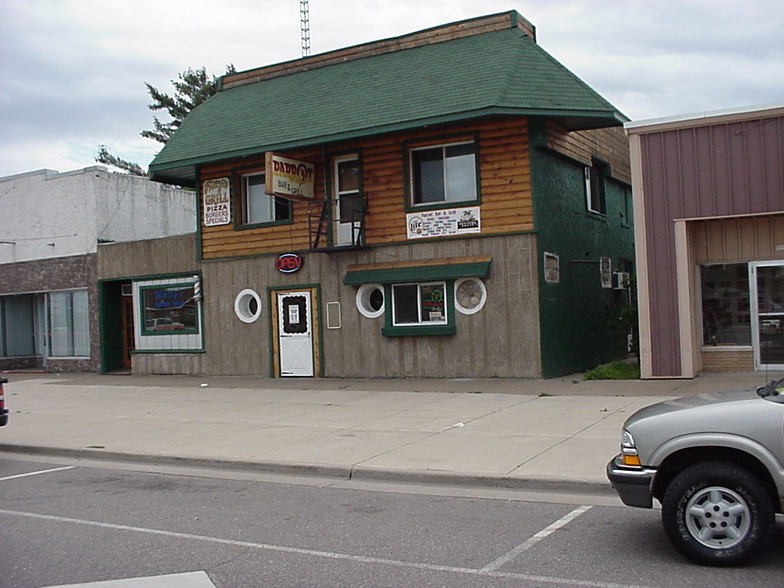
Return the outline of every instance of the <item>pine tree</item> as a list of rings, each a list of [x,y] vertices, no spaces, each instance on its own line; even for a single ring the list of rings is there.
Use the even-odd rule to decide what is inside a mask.
[[[157,116],[153,116],[153,129],[141,131],[141,136],[151,139],[165,145],[188,114],[197,106],[205,101],[218,91],[219,78],[215,76],[208,76],[205,66],[195,70],[189,68],[178,75],[179,80],[171,80],[175,91],[173,95],[161,91],[149,83],[145,82],[146,88],[152,99],[152,103],[147,106],[152,111],[166,111],[171,120],[163,123]],[[132,175],[146,176],[147,172],[139,164],[125,160],[110,153],[105,145],[100,145],[95,161],[123,170]],[[226,76],[236,73],[234,66],[230,64],[226,68]]]

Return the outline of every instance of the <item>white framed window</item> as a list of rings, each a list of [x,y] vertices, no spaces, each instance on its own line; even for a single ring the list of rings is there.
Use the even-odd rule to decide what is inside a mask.
[[[384,315],[385,305],[384,287],[379,284],[364,284],[359,287],[356,296],[356,305],[360,313],[367,318],[376,318]]]
[[[474,141],[413,148],[409,151],[409,161],[411,181],[410,190],[412,207],[442,203],[478,201],[477,174],[477,146]]]
[[[180,275],[133,282],[133,306],[136,310],[134,318],[135,348],[137,353],[178,351],[185,352],[203,352],[202,306],[203,298],[200,275]]]
[[[361,169],[359,157],[355,154],[334,158],[333,163],[333,237],[334,245],[340,246],[347,245],[359,245],[362,239],[362,230],[364,210],[364,205],[362,192]]]
[[[584,166],[584,174],[587,209],[591,212],[602,215],[606,215],[607,211],[606,206],[605,183],[605,179],[608,173],[608,165],[594,160],[592,166]]]
[[[432,282],[427,283],[392,284],[392,326],[431,325],[447,324],[448,317],[447,308],[446,282]]]
[[[262,302],[260,297],[253,289],[244,289],[239,293],[235,299],[234,306],[235,314],[242,322],[250,324],[256,321],[261,316],[262,310]]]
[[[88,290],[76,290],[71,291],[54,292],[48,293],[48,309],[50,357],[90,357],[89,317]]]
[[[475,314],[483,308],[487,299],[487,291],[484,283],[479,278],[460,278],[455,283],[455,307],[457,311],[463,314],[470,315]]]
[[[270,195],[266,193],[265,173],[256,173],[242,176],[243,206],[243,224],[260,224],[287,221],[291,219],[291,208],[288,200]]]

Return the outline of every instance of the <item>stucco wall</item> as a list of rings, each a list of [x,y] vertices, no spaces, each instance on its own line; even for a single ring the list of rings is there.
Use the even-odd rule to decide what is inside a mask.
[[[97,264],[99,280],[108,280],[184,273],[189,272],[198,273],[200,265],[196,258],[196,235],[193,233],[172,237],[102,245],[98,249]]]
[[[0,246],[0,264],[95,253],[99,241],[126,241],[193,232],[196,226],[196,201],[192,192],[166,186],[141,177],[111,173],[100,165],[70,172],[61,173],[51,170],[42,170],[0,178],[0,211],[2,215],[3,231]]]
[[[538,309],[535,261],[535,236],[528,234],[495,238],[465,239],[435,243],[382,247],[361,252],[305,253],[303,269],[293,274],[281,274],[274,267],[275,256],[265,256],[229,261],[203,263],[205,333],[205,354],[201,360],[188,358],[188,362],[201,361],[204,374],[271,375],[269,288],[318,286],[319,312],[323,318],[327,302],[340,302],[342,327],[328,330],[322,320],[320,341],[324,377],[540,377]],[[467,255],[491,255],[492,261],[486,283],[489,298],[484,308],[474,315],[456,314],[456,334],[451,336],[409,337],[384,337],[381,332],[385,318],[369,319],[362,316],[355,305],[357,288],[341,284],[348,266],[354,264],[463,256]],[[249,324],[241,322],[234,313],[234,298],[245,288],[254,289],[263,299],[263,310],[260,320]],[[158,357],[158,372],[166,373],[160,363],[182,364],[183,358]],[[145,358],[147,365],[154,360]]]

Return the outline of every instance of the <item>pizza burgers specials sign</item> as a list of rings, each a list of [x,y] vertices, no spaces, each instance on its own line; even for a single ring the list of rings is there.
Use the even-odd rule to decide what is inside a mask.
[[[231,220],[230,189],[230,182],[228,177],[208,180],[203,183],[202,190],[202,199],[203,221],[204,226],[215,226],[229,224]]]

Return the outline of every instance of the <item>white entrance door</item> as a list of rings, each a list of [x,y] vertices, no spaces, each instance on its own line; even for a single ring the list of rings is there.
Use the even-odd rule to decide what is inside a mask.
[[[752,335],[756,368],[784,369],[784,265],[780,262],[752,262],[750,266],[750,287]]]
[[[356,155],[334,159],[333,178],[334,206],[333,214],[334,222],[334,245],[339,246],[358,245],[360,238],[362,207],[362,201],[360,191],[360,176],[359,163]]]
[[[311,291],[294,291],[292,292],[278,292],[277,297],[279,349],[280,376],[314,376],[314,364],[312,306]]]

